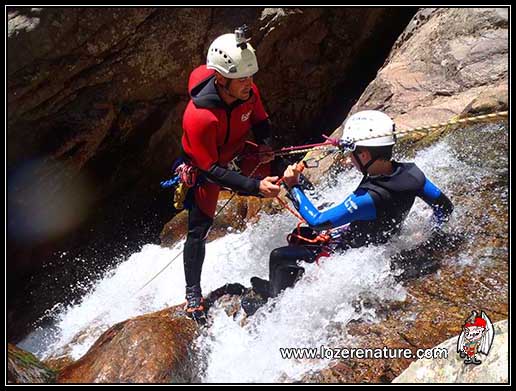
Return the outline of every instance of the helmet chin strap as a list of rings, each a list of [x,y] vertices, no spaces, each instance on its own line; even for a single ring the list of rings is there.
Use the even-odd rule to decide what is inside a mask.
[[[364,176],[367,176],[368,174],[367,170],[368,170],[371,165],[379,158],[378,156],[369,160],[365,165],[363,164],[362,163],[356,150],[355,149],[352,153],[360,169],[360,170]]]

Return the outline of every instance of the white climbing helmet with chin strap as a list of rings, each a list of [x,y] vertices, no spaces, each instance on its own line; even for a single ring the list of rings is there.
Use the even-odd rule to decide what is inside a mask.
[[[248,27],[245,25],[235,30],[235,33],[224,34],[215,39],[209,47],[207,57],[207,68],[216,70],[226,78],[235,79],[248,77],[254,75],[258,70],[258,64],[254,48],[248,43],[250,40]]]
[[[374,147],[390,146],[395,144],[395,125],[392,119],[383,112],[375,110],[364,110],[356,113],[349,117],[344,126],[341,142],[348,145],[353,149],[357,146]]]

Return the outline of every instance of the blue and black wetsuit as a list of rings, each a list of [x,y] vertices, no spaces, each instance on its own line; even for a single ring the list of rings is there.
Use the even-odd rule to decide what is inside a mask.
[[[296,208],[312,229],[303,231],[305,237],[312,232],[314,237],[317,231],[343,226],[349,223],[349,229],[343,231],[341,249],[355,248],[370,244],[383,244],[394,234],[398,233],[416,198],[420,198],[433,208],[435,224],[439,226],[446,220],[453,210],[452,203],[437,186],[432,183],[414,163],[403,163],[393,162],[393,171],[392,175],[366,176],[354,192],[340,204],[325,211],[319,211],[306,196],[300,187],[294,186],[288,193]],[[269,272],[271,293],[274,296],[287,287],[292,286],[304,269],[297,265],[297,261],[314,262],[322,249],[318,246],[292,244],[273,250],[270,256]]]

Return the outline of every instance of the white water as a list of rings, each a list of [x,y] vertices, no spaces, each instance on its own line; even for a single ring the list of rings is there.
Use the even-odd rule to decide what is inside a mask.
[[[401,237],[386,245],[352,250],[325,258],[321,266],[307,265],[305,275],[294,288],[288,289],[273,302],[259,310],[244,327],[230,317],[220,308],[214,307],[211,311],[213,324],[198,342],[202,356],[202,382],[271,382],[300,380],[307,373],[327,366],[330,362],[326,360],[283,360],[279,352],[279,347],[338,347],[349,346],[354,343],[346,334],[346,324],[353,319],[378,320],[374,310],[355,311],[354,305],[362,296],[383,301],[403,301],[406,293],[400,285],[395,283],[389,269],[389,256],[403,248],[411,247],[423,240],[427,235],[431,211],[418,199],[404,225]],[[181,256],[144,290],[137,291],[183,248],[181,242],[172,250],[153,245],[145,246],[98,281],[80,303],[66,308],[55,308],[55,326],[35,331],[19,345],[41,357],[49,357],[64,349],[76,359],[82,356],[102,333],[113,324],[141,314],[158,310],[184,301],[184,276]],[[228,282],[239,282],[248,287],[251,276],[268,277],[268,259],[270,251],[286,244],[285,237],[295,225],[296,221],[290,214],[272,216],[264,215],[259,222],[239,233],[231,233],[208,244],[202,277],[202,292],[206,293]],[[446,143],[442,142],[416,155],[415,161],[430,179],[449,195],[455,184],[482,180],[482,174],[478,170],[472,175],[470,168],[454,158]],[[336,182],[322,190],[316,204],[332,200],[340,202],[359,183],[360,177],[354,170],[339,174]],[[73,337],[85,330],[84,337],[70,344]]]

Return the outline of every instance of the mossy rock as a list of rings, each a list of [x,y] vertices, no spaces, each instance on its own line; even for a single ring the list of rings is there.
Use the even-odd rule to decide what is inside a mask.
[[[19,348],[12,344],[8,344],[8,383],[54,383],[56,378],[56,373],[42,363],[32,354]]]

